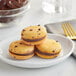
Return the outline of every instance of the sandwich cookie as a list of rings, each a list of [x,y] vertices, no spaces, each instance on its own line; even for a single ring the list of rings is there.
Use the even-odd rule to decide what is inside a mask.
[[[34,46],[28,46],[21,42],[23,41],[20,40],[18,41],[12,42],[9,47],[9,52],[10,56],[16,59],[22,59],[20,60],[24,59],[28,59],[32,57],[33,55],[34,57]]]
[[[38,25],[36,26],[30,26],[22,30],[21,35],[21,39],[24,41],[22,42],[28,45],[30,44],[31,45],[38,45],[44,42],[47,36],[47,32],[45,27]]]
[[[57,57],[61,51],[61,44],[60,43],[55,41],[55,40],[50,39],[46,39],[46,40],[43,44],[37,45],[36,46],[35,52],[38,57],[39,55],[39,57],[48,59]]]

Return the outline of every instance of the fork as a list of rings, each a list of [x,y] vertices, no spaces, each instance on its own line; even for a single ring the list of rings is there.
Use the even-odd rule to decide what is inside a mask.
[[[63,23],[62,26],[64,33],[67,37],[73,40],[76,40],[76,32],[74,28],[73,28],[71,23]]]
[[[71,23],[65,23],[61,25],[63,26],[62,27],[65,35],[69,38],[73,40],[76,40],[76,32],[74,28],[73,28]],[[73,51],[72,55],[70,56],[73,56],[76,60],[76,51]],[[76,46],[76,41],[75,44]],[[76,49],[75,48],[75,50],[76,50]]]

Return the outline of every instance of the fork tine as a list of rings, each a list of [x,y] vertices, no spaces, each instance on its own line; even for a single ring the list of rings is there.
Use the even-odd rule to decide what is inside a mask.
[[[69,23],[66,23],[67,32],[68,30],[69,32],[71,37],[74,36],[74,32],[72,31],[70,26]]]
[[[62,24],[62,27],[65,35],[69,38],[69,36],[71,36],[70,32],[67,30],[66,23]]]
[[[76,33],[71,24],[69,23],[66,23],[62,24],[62,27],[65,35],[70,38],[72,39],[76,39]]]
[[[70,37],[72,39],[76,39],[76,35],[75,31],[70,23],[67,23],[67,29],[70,33],[71,34]]]
[[[68,23],[68,27],[70,30],[73,36],[76,36],[76,33],[74,29],[70,23]]]

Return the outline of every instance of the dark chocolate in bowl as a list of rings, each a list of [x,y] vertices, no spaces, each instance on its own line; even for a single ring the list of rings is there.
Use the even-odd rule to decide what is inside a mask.
[[[0,20],[0,22],[3,23],[7,23],[12,21],[15,20],[21,16],[19,15],[22,15],[24,13],[19,10],[15,10],[17,11],[4,12],[0,12],[0,17],[1,15]]]
[[[28,3],[28,0],[5,0],[6,1],[6,4],[5,3],[1,6],[1,8],[0,8],[0,23],[8,23],[8,22],[14,21],[16,19],[20,17],[21,14],[23,14],[24,11],[25,11],[25,8]],[[0,1],[0,3],[4,2],[4,0],[3,1]],[[11,2],[8,1],[11,1]],[[11,2],[13,2],[11,3]]]
[[[21,17],[23,13],[23,10],[22,12],[19,10],[15,10],[17,11],[9,11],[11,12],[7,11],[9,12],[4,11],[6,12],[2,11],[4,12],[0,12],[0,17],[1,15],[0,19],[0,23],[6,23],[16,20],[16,19]]]
[[[14,20],[14,18],[10,17],[5,18],[7,17],[1,17],[0,20],[1,23],[7,23]]]

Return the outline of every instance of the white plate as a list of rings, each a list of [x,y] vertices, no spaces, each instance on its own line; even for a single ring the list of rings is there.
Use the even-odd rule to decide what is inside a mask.
[[[61,62],[67,58],[69,56],[70,56],[73,51],[74,47],[74,42],[73,44],[72,40],[69,39],[64,37],[64,36],[57,35],[53,34],[48,34],[48,37],[56,40],[60,42],[62,46],[62,50],[63,48],[62,53],[62,54],[56,58],[52,59],[43,59],[39,57],[37,57],[35,56],[30,59],[26,60],[16,60],[11,58],[8,53],[8,49],[9,45],[12,41],[18,40],[21,38],[18,36],[14,36],[5,40],[1,42],[0,43],[0,59],[7,63],[18,67],[29,68],[38,68],[51,66]]]

